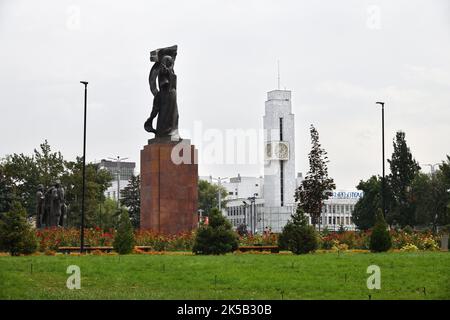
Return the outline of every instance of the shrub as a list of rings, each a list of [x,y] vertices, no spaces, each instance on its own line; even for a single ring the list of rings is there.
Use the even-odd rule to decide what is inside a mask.
[[[403,230],[406,234],[413,234],[414,230],[411,226],[408,225],[404,227]]]
[[[399,250],[406,252],[414,252],[419,250],[418,247],[413,244],[408,244],[404,246]]]
[[[423,239],[422,244],[422,248],[420,248],[424,250],[435,251],[439,250],[439,247],[437,241],[435,241],[431,236]]]
[[[234,251],[238,248],[238,238],[236,233],[232,229],[232,227],[228,220],[223,216],[217,208],[211,210],[209,217],[209,224],[200,226],[200,227],[197,231],[192,251],[196,254],[223,254]]]
[[[392,241],[391,236],[387,228],[387,224],[380,209],[377,215],[376,222],[371,234],[369,247],[372,252],[384,252],[389,250],[392,246]]]
[[[318,235],[316,231],[313,226],[309,225],[306,217],[303,211],[300,206],[299,206],[295,214],[291,216],[291,219],[284,227],[282,232],[279,237],[278,242],[280,248],[289,250],[295,254],[303,254],[315,251],[318,247]]]
[[[0,215],[0,249],[7,251],[13,256],[23,254],[31,254],[37,251],[38,245],[37,238],[33,229],[26,219],[26,212],[19,202],[14,202],[10,211]]]
[[[122,211],[119,218],[116,235],[113,242],[113,246],[117,253],[122,254],[127,254],[131,253],[134,247],[135,240],[134,237],[134,233],[132,225],[127,211],[123,210]]]

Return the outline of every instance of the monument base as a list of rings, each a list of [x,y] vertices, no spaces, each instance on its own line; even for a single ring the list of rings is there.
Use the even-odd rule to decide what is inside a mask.
[[[151,139],[141,152],[141,192],[140,225],[142,229],[164,234],[174,234],[191,231],[197,227],[198,221],[197,209],[198,205],[198,176],[197,151],[194,146],[190,144],[190,140],[182,140],[177,142],[163,141],[156,139]]]

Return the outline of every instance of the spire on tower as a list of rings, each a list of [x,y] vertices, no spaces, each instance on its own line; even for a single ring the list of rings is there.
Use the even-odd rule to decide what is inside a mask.
[[[280,65],[279,60],[277,60],[278,70],[278,90],[280,90]]]

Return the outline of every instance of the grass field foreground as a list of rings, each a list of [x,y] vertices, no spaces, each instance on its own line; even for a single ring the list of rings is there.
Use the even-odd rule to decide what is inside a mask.
[[[450,254],[442,252],[416,252],[412,253],[320,253],[296,256],[292,255],[265,255],[249,254],[217,256],[169,255],[81,256],[65,255],[49,256],[0,257],[0,299],[7,299],[368,299],[370,294],[372,299],[450,299]],[[381,290],[368,290],[366,283],[368,276],[367,269],[368,265],[379,265],[381,272]],[[81,271],[81,290],[67,290],[66,282],[69,275],[66,271],[69,265],[78,265]]]

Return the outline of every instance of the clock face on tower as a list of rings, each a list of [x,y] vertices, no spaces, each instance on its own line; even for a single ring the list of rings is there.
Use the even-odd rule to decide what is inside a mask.
[[[271,141],[266,144],[266,148],[265,152],[266,160],[289,160],[289,143],[285,141]]]
[[[275,154],[278,159],[289,159],[288,146],[284,143],[281,142],[275,145]]]

